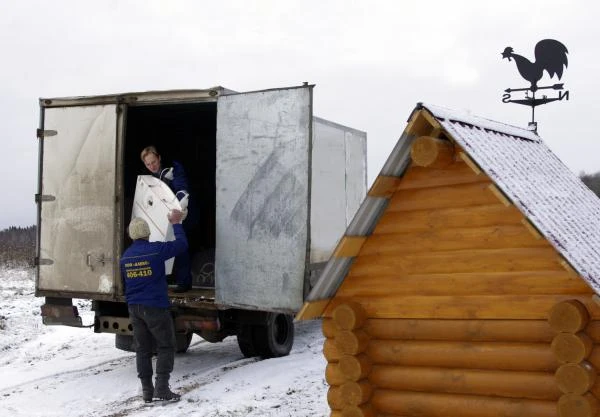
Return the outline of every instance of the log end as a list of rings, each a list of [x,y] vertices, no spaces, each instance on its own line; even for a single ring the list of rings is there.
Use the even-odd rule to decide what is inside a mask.
[[[559,333],[553,340],[551,346],[551,350],[560,363],[579,363],[589,357],[593,347],[593,342],[590,337],[581,332],[576,334],[566,333]]]
[[[596,375],[597,373],[593,366],[587,362],[583,362],[579,363],[571,363],[565,364],[559,367],[555,374],[555,378],[559,389],[566,394],[574,394],[583,395],[592,388],[596,380]]]
[[[443,168],[453,163],[454,161],[454,147],[450,141],[427,136],[421,136],[414,141],[411,148],[411,157],[414,164],[418,166],[427,167],[437,169]]]
[[[339,328],[345,330],[353,330],[362,327],[367,317],[366,312],[360,304],[355,302],[349,302],[338,305],[334,310],[332,314],[334,321]]]
[[[558,332],[577,333],[586,327],[590,319],[589,313],[584,304],[577,300],[569,300],[558,303],[554,306],[550,312],[548,320],[551,328]]]
[[[598,410],[598,402],[592,394],[589,393],[584,395],[568,394],[563,395],[559,400],[557,409],[559,417],[595,417]]]

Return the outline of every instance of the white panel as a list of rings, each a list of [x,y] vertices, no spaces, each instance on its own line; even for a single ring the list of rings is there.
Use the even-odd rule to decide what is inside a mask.
[[[367,189],[366,144],[366,135],[364,132],[352,131],[347,131],[345,134],[346,154],[345,152],[346,162],[346,226],[348,226],[366,195]]]
[[[216,300],[218,304],[267,310],[297,311],[302,304],[308,233],[309,129],[311,114],[311,87],[248,93],[219,97],[217,110],[216,228],[215,282]]]
[[[159,179],[151,175],[139,175],[137,180],[132,211],[132,218],[137,217],[144,219],[148,223],[150,230],[149,242],[153,242],[158,241],[163,242],[175,240],[173,228],[167,217],[168,214],[172,209],[181,210],[182,208],[176,196],[169,187],[169,186]],[[166,274],[171,274],[174,261],[174,258],[169,258],[165,263],[165,270]],[[128,226],[129,222],[125,225]]]
[[[311,263],[326,262],[330,256],[337,242],[343,234],[346,227],[346,179],[345,132],[337,125],[318,118],[313,118],[312,182],[311,199]]]
[[[59,291],[110,294],[114,291],[113,255],[114,220],[115,200],[114,191],[115,179],[116,105],[46,108],[44,118],[44,129],[58,131],[57,136],[47,136],[43,141],[42,194],[54,196],[57,200],[42,203],[40,233],[40,258],[52,260],[52,265],[40,265],[38,289]]]

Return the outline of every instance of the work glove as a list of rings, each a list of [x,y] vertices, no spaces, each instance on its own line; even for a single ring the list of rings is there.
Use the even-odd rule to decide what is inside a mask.
[[[186,209],[188,205],[189,201],[189,194],[186,190],[181,190],[176,193],[176,197],[177,197],[182,208],[182,209]]]
[[[161,179],[163,178],[167,180],[172,181],[174,177],[173,174],[173,167],[169,167],[171,168],[166,168],[161,171]]]

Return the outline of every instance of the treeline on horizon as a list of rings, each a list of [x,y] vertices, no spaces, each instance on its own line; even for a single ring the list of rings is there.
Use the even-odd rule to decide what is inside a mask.
[[[12,226],[6,229],[0,231],[0,266],[12,268],[34,267],[36,236],[36,225],[27,227],[22,227]],[[600,197],[600,172],[592,174],[581,173],[580,178],[594,193]]]
[[[11,268],[34,267],[36,237],[36,226],[22,227],[12,226],[8,228],[0,231],[0,266]]]

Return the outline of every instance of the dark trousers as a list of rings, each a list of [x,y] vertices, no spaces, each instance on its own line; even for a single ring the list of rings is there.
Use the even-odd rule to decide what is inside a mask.
[[[153,374],[152,361],[153,352],[155,347],[157,353],[156,372],[157,375],[168,375],[173,371],[175,348],[176,345],[174,327],[172,317],[168,309],[145,306],[135,304],[128,307],[130,319],[133,327],[133,331],[136,344],[136,365],[139,378],[151,378]]]
[[[175,264],[176,272],[175,270],[176,278],[176,284],[183,287],[191,287],[192,283],[191,267],[191,263],[190,256],[187,249],[183,253],[175,257]]]

